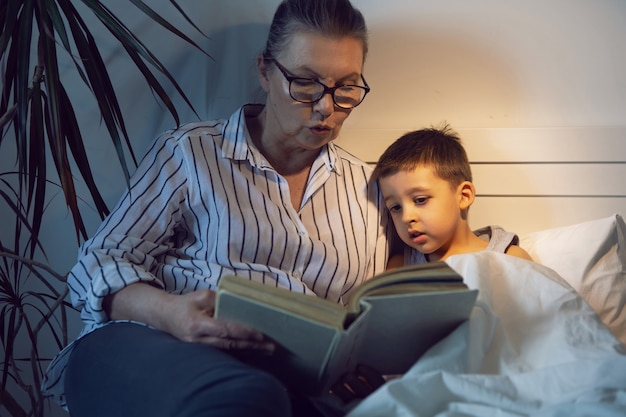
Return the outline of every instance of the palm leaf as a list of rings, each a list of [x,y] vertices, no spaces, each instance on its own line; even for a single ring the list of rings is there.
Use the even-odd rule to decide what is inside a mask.
[[[21,0],[8,2],[0,6],[0,21],[2,32],[0,39],[0,52],[7,63],[0,107],[0,145],[4,136],[6,124],[13,125],[17,148],[17,169],[22,175],[18,179],[21,189],[25,190],[28,211],[32,209],[32,229],[36,236],[40,232],[42,210],[46,195],[46,157],[42,146],[46,138],[67,206],[73,218],[77,239],[86,238],[86,231],[76,195],[75,174],[70,165],[70,153],[79,176],[84,182],[97,212],[102,218],[109,213],[93,175],[77,119],[58,72],[58,48],[66,51],[73,60],[78,74],[95,98],[103,121],[117,154],[121,169],[128,182],[131,170],[127,163],[127,156],[136,165],[137,159],[133,151],[117,96],[98,46],[88,26],[70,0]],[[156,73],[163,75],[189,107],[193,110],[192,104],[174,78],[160,61],[132,31],[99,0],[81,0],[122,46],[145,80],[147,85],[173,118],[176,124],[180,123],[178,111]],[[132,4],[170,33],[206,54],[199,45],[141,0],[131,0]],[[31,79],[31,54],[30,47],[35,26],[39,33],[39,48],[35,74]],[[175,0],[169,1],[195,29],[199,30]],[[39,76],[42,69],[44,77]]]
[[[37,344],[40,334],[49,334],[59,348],[67,343],[68,309],[73,309],[67,300],[68,291],[64,276],[33,260],[38,256],[47,257],[39,235],[45,220],[46,207],[57,197],[49,191],[56,188],[56,195],[62,195],[73,220],[77,242],[88,237],[79,202],[85,200],[77,193],[78,181],[86,185],[89,202],[102,219],[109,212],[93,174],[76,111],[59,74],[59,61],[65,53],[73,62],[77,77],[92,94],[98,107],[100,116],[116,151],[121,171],[128,181],[133,164],[138,164],[126,127],[125,118],[99,47],[99,41],[91,32],[91,26],[75,6],[78,0],[0,0],[0,132],[0,152],[4,163],[14,163],[11,169],[0,173],[0,207],[14,213],[13,241],[8,245],[0,239],[0,339],[4,352],[0,369],[0,407],[11,416],[43,416],[43,398],[38,388],[46,358],[41,357]],[[112,12],[100,0],[80,0],[103,27],[123,49],[155,97],[167,110],[176,124],[180,123],[178,110],[167,91],[166,84],[197,114],[181,87],[156,55]],[[128,1],[172,37],[180,39],[209,57],[192,39],[149,6],[147,0]],[[13,343],[18,336],[31,341],[32,349],[27,353],[17,352]],[[170,4],[194,30],[200,31],[175,0],[170,0]],[[42,290],[32,290],[25,286],[28,280]],[[9,392],[9,385],[19,387],[15,392]],[[16,398],[27,398],[28,402],[17,402]],[[54,168],[56,175],[49,175],[50,168]],[[26,361],[30,367],[20,366]]]

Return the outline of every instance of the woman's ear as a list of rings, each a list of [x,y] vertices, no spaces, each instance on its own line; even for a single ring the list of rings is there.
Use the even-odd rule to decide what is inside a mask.
[[[472,182],[468,181],[465,181],[460,184],[458,188],[459,196],[459,208],[464,211],[468,209],[473,204],[475,197],[476,191],[474,186]]]
[[[265,93],[269,93],[269,82],[268,69],[267,60],[263,58],[263,54],[259,54],[257,58],[257,66],[260,84]]]

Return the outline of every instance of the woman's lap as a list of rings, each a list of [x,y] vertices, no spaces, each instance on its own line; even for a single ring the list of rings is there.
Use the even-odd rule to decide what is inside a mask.
[[[80,339],[72,354],[66,371],[65,384],[68,406],[73,417],[143,417],[174,416],[178,417],[223,416],[291,416],[290,403],[286,389],[271,375],[243,363],[227,353],[207,345],[183,342],[167,334],[141,325],[129,323],[111,323]]]

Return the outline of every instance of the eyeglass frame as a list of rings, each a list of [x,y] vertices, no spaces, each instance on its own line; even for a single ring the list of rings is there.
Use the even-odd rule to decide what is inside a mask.
[[[363,86],[352,84],[344,84],[332,87],[329,87],[315,79],[290,75],[288,70],[274,58],[265,58],[269,61],[273,62],[289,83],[288,89],[290,97],[297,102],[308,104],[313,104],[319,102],[326,94],[330,94],[335,106],[347,110],[355,108],[360,105],[371,90],[362,73],[360,76],[364,84]],[[321,85],[324,89],[318,99],[311,101],[304,101],[296,99],[291,92],[291,85],[294,80],[303,80],[315,83]],[[337,103],[335,96],[335,91],[344,87],[356,87],[364,90],[363,96],[357,104],[351,107],[345,107]]]

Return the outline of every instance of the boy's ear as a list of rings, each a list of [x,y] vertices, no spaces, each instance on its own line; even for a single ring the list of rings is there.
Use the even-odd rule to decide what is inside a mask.
[[[473,204],[475,197],[476,190],[472,182],[468,181],[465,181],[460,184],[458,188],[459,194],[459,208],[462,210],[467,210]]]
[[[257,58],[257,66],[260,84],[263,89],[266,93],[269,91],[269,86],[268,67],[267,62],[264,58],[262,54],[259,54]]]

